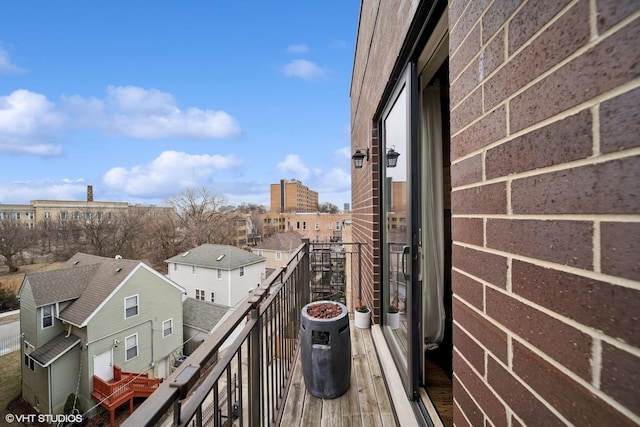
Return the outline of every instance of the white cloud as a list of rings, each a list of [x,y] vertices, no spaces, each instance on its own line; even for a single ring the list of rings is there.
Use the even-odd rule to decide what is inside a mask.
[[[167,138],[210,139],[232,138],[240,136],[242,132],[236,120],[226,112],[191,108],[184,110],[179,109],[172,94],[153,89],[146,89],[134,86],[108,86],[105,100],[75,96],[64,98],[66,106],[74,112],[77,123],[82,126],[98,126],[110,133],[134,138],[149,139]]]
[[[12,74],[25,72],[25,70],[17,66],[11,62],[8,52],[0,46],[0,74]]]
[[[287,47],[287,51],[291,53],[295,53],[299,54],[301,53],[305,53],[309,51],[309,47],[307,45],[303,44],[294,44],[296,45],[291,45]]]
[[[54,138],[54,132],[62,127],[65,122],[64,116],[56,110],[55,105],[47,100],[45,96],[23,89],[13,91],[10,95],[0,97],[0,152],[20,153],[44,156],[50,156],[59,155],[62,150],[60,145],[52,142]]]
[[[210,155],[195,155],[182,152],[166,151],[147,165],[138,165],[128,169],[124,167],[116,167],[109,170],[103,177],[103,182],[108,186],[121,191],[130,196],[145,197],[163,197],[169,194],[174,193],[185,187],[200,186],[208,182],[213,175],[218,171],[230,169],[241,163],[232,156]]]
[[[287,174],[292,174],[294,178],[297,178],[303,180],[307,179],[310,176],[311,172],[310,168],[302,161],[298,155],[290,154],[281,162],[277,164],[278,168],[282,173]]]
[[[296,77],[301,78],[305,80],[314,80],[319,79],[325,77],[326,73],[325,70],[314,63],[310,61],[301,59],[297,59],[292,61],[286,65],[285,64],[284,71],[285,75],[289,77]]]
[[[40,180],[16,182],[6,182],[0,183],[0,203],[13,204],[26,204],[33,200],[84,200],[86,196],[86,185],[83,179],[63,179],[59,180],[45,179],[38,179]]]

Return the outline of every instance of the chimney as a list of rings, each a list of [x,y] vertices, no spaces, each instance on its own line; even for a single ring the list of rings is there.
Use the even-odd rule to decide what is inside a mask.
[[[93,202],[93,187],[92,185],[88,185],[87,188],[87,202]]]

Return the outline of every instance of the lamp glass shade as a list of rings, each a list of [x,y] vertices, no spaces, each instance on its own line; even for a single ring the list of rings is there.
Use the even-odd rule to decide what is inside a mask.
[[[355,168],[358,169],[362,168],[363,164],[363,161],[366,156],[363,152],[358,149],[352,156]]]
[[[396,167],[398,158],[401,155],[392,148],[390,148],[387,153],[386,156],[386,165],[389,169],[390,168]]]

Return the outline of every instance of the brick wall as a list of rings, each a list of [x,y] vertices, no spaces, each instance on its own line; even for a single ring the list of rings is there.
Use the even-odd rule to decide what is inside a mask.
[[[454,416],[456,425],[635,425],[640,423],[640,49],[640,3],[636,0],[515,1],[501,0],[453,0],[449,2],[450,61],[451,152],[454,318]]]

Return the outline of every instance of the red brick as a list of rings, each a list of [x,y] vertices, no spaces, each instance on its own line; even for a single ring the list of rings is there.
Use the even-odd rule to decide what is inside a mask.
[[[640,306],[640,291],[625,287],[519,261],[515,259],[512,264],[512,291],[517,294],[539,305],[584,325],[603,332],[608,335],[622,340],[640,348],[640,322],[635,314]]]
[[[510,102],[510,128],[513,133],[546,119],[626,83],[640,77],[640,50],[637,46],[640,29],[640,19],[636,19],[599,43],[584,54],[576,58],[514,98]]]
[[[479,154],[459,162],[451,169],[451,184],[454,188],[459,186],[482,182],[482,155]]]
[[[584,110],[579,113],[571,116],[542,128],[532,131],[487,151],[485,162],[486,166],[485,171],[487,179],[495,178],[586,158],[592,154],[592,119],[590,110]]]
[[[600,106],[600,149],[602,153],[609,153],[626,149],[634,148],[640,146],[640,100],[640,88],[627,92],[619,96],[604,102]]]
[[[516,415],[524,421],[525,425],[538,425],[547,427],[554,426],[563,426],[566,424],[552,413],[546,405],[538,399],[523,386],[513,374],[504,369],[494,358],[488,357],[487,380],[489,384],[506,403]]]
[[[458,245],[453,245],[453,267],[466,272],[472,275],[502,288],[506,288],[507,262],[506,258],[501,256],[469,248],[465,248]]]
[[[456,348],[474,368],[477,371],[482,375],[485,375],[485,362],[484,357],[485,353],[483,349],[470,338],[467,334],[454,324],[453,329],[453,339]]]
[[[634,422],[602,400],[596,395],[565,375],[554,366],[543,360],[519,343],[514,342],[513,361],[513,369],[516,374],[562,414],[571,423],[577,426],[614,426],[618,427],[631,426],[637,426]]]
[[[456,215],[469,214],[507,214],[507,205],[506,184],[501,182],[466,189],[453,191],[451,194],[451,205],[452,213]]]
[[[451,115],[452,119],[450,124],[451,126],[451,133],[455,133],[466,126],[474,120],[481,116],[483,112],[482,99],[482,88],[478,87],[471,95],[460,104],[456,106],[454,110],[452,110]]]
[[[451,143],[451,160],[454,161],[461,157],[479,149],[506,136],[506,110],[504,106],[501,106],[492,111],[457,135],[452,138]],[[452,121],[455,114],[456,112],[452,112]],[[454,88],[452,86],[452,97],[455,92],[453,92]]]
[[[482,92],[480,85],[482,81],[481,75],[481,71],[479,67],[479,58],[475,58],[472,62],[460,75],[457,80],[451,82],[450,89],[450,107],[453,108],[457,106],[464,98],[474,91],[478,89]],[[452,112],[452,121],[456,120],[454,116],[460,113],[455,113],[455,108]],[[482,104],[480,107],[483,108]]]
[[[603,273],[638,281],[640,281],[640,223],[612,222],[603,222],[600,229],[601,239],[601,270]]]
[[[480,49],[480,25],[476,24],[467,38],[459,48],[452,46],[452,49],[458,49],[450,59],[449,63],[451,80],[452,82],[468,64],[471,59],[477,54]]]
[[[483,220],[480,218],[452,218],[452,235],[453,241],[466,243],[481,246],[483,245],[483,237],[484,233]]]
[[[467,426],[474,427],[484,425],[484,415],[480,409],[471,398],[464,388],[460,384],[458,380],[454,377],[453,384],[453,397],[458,404],[462,413],[457,413],[455,404],[454,407],[454,424],[457,426]],[[463,412],[466,417],[461,416]]]
[[[591,337],[568,325],[500,292],[487,288],[486,293],[486,306],[487,314],[523,339],[535,346],[555,360],[570,369],[585,380],[590,381],[592,376],[590,363],[591,357],[592,341]]]
[[[598,29],[599,33],[602,33],[640,9],[640,3],[636,0],[598,0],[597,3]]]
[[[589,0],[581,0],[530,44],[514,57],[485,84],[485,108],[490,109],[501,103],[514,93],[586,44],[590,38],[589,15]]]
[[[574,221],[487,219],[486,231],[487,247],[511,253],[586,269],[593,269],[593,253],[592,249],[593,229],[591,222]]]
[[[469,2],[457,21],[452,23],[453,26],[450,29],[450,46],[459,46],[467,35],[478,21],[489,0],[474,0]]]
[[[496,0],[491,5],[483,16],[482,21],[482,33],[483,43],[485,43],[498,29],[504,25],[507,20],[517,8],[521,2],[521,0]]]
[[[484,293],[482,284],[470,278],[455,271],[452,271],[452,288],[454,295],[481,311],[484,309],[483,298]]]
[[[602,344],[602,355],[601,390],[622,404],[637,415],[640,416],[640,401],[638,398],[640,395],[640,358],[637,356],[604,342]]]
[[[483,80],[505,61],[505,46],[504,39],[506,30],[501,30],[497,36],[488,43],[481,53],[479,60],[479,67]]]
[[[509,55],[519,48],[546,24],[563,8],[571,1],[569,0],[558,0],[551,2],[547,2],[527,1],[511,20],[509,24]]]
[[[511,203],[514,214],[640,214],[639,184],[640,180],[640,156],[636,156],[585,166],[514,180],[511,187]]]
[[[454,320],[486,348],[489,353],[493,355],[504,363],[507,363],[507,335],[488,321],[459,302],[454,300],[453,303]],[[454,339],[454,347],[457,348],[457,344]]]
[[[506,410],[504,406],[496,397],[494,393],[473,371],[466,362],[459,357],[454,351],[454,371],[459,379],[470,392],[483,412],[490,420],[494,426],[507,426],[508,422]]]

